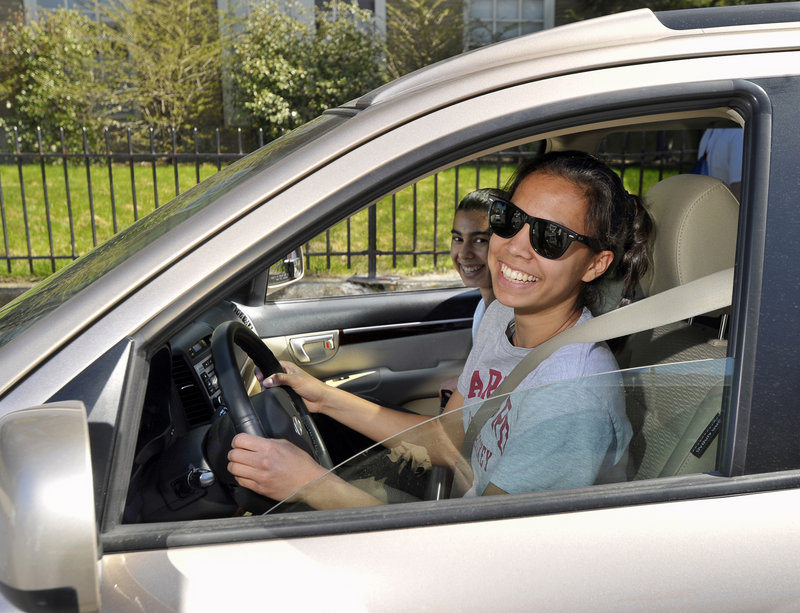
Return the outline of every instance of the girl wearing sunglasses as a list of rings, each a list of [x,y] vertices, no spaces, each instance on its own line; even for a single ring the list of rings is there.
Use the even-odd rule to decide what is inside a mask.
[[[511,199],[494,198],[488,213],[491,232],[488,259],[496,300],[488,309],[451,401],[466,406],[462,413],[465,432],[481,404],[472,404],[487,397],[530,350],[571,327],[591,319],[591,306],[599,300],[599,281],[612,274],[622,277],[625,300],[633,295],[640,277],[647,270],[647,243],[652,223],[639,198],[626,193],[619,177],[603,163],[586,153],[553,152],[520,166],[508,189]],[[622,388],[611,386],[600,391],[583,381],[553,388],[549,404],[533,396],[526,407],[525,393],[511,395],[507,404],[482,427],[472,449],[472,491],[477,494],[526,491],[580,486],[602,481],[623,479],[632,429],[626,418]],[[615,358],[605,344],[571,344],[558,349],[525,378],[518,390],[619,370]],[[519,471],[519,466],[535,466],[537,470]]]
[[[465,459],[459,451],[469,426],[482,403],[533,347],[592,317],[590,310],[600,279],[613,274],[623,278],[624,297],[630,297],[647,268],[646,246],[652,223],[638,197],[627,194],[618,176],[598,159],[581,152],[555,152],[539,157],[520,167],[507,190],[509,200],[495,196],[489,210],[490,238],[488,261],[496,300],[488,307],[455,392],[448,401],[445,414],[462,408],[459,428],[440,420],[432,421],[414,441],[426,447],[432,464],[452,467],[466,495],[497,494],[581,486],[623,477],[631,428],[625,415],[622,389],[613,386],[600,391],[581,383],[560,390],[557,385],[547,401],[527,392],[515,392],[481,428]],[[280,501],[326,472],[309,455],[287,442],[238,434],[229,455],[229,469],[240,485]],[[274,374],[263,382],[265,387],[289,385],[303,398],[310,412],[323,413],[379,442],[429,419],[424,416],[393,410],[318,381],[291,363],[284,363],[287,372]],[[606,344],[572,344],[558,349],[525,378],[518,391],[619,369]],[[297,495],[315,509],[379,504],[383,501],[329,474]]]

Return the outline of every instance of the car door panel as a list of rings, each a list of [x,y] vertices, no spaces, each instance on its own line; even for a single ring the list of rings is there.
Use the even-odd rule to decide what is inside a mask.
[[[443,381],[459,375],[471,345],[472,316],[479,296],[477,291],[456,288],[444,290],[432,290],[270,303],[256,309],[245,308],[256,329],[278,359],[291,361],[318,378],[349,391],[369,396],[389,404],[405,406],[431,415],[439,409],[439,387]]]
[[[102,601],[108,611],[140,611],[127,594],[137,593],[136,585],[149,585],[147,611],[250,609],[256,601],[261,608],[321,609],[330,611],[417,610],[483,611],[497,606],[498,594],[490,586],[503,584],[503,610],[583,610],[590,602],[593,610],[621,611],[702,609],[709,610],[794,610],[800,597],[800,587],[782,569],[789,561],[773,552],[797,550],[798,532],[785,529],[794,522],[798,490],[764,493],[499,520],[287,539],[275,539],[104,555]],[[499,551],[509,552],[502,563],[488,563]],[[636,581],[612,579],[630,575],[632,566],[636,568]],[[442,556],[425,553],[446,551],[449,565],[442,567]],[[209,581],[209,570],[214,569],[214,581]],[[747,576],[740,569],[746,560]]]

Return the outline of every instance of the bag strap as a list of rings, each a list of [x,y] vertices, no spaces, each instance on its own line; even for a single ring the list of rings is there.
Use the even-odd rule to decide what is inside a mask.
[[[653,296],[611,311],[568,329],[531,350],[506,377],[479,409],[469,424],[461,450],[463,457],[468,458],[471,453],[476,436],[484,425],[498,410],[505,394],[510,393],[545,359],[562,346],[578,343],[595,343],[655,328],[730,306],[733,286],[733,268],[729,268],[682,285],[663,291]]]

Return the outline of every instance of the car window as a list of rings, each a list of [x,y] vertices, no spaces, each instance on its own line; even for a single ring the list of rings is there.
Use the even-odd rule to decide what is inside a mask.
[[[537,142],[475,159],[434,173],[394,193],[381,197],[374,204],[327,229],[303,245],[306,277],[300,282],[270,294],[268,299],[274,301],[364,294],[389,291],[401,291],[462,286],[462,282],[452,263],[450,252],[454,215],[459,202],[468,194],[479,189],[502,188],[510,179],[520,162],[542,147]]]
[[[386,505],[435,498],[440,489],[444,498],[474,497],[487,492],[491,483],[506,493],[516,494],[713,471],[716,467],[716,448],[725,395],[733,369],[733,359],[721,358],[644,367],[588,376],[521,390],[502,396],[495,410],[486,415],[474,443],[466,452],[462,448],[466,422],[484,406],[480,401],[436,417],[359,453],[274,507],[271,512],[310,508],[297,502],[324,499],[327,490],[344,481],[358,491]],[[365,500],[356,494],[353,501]]]
[[[523,145],[506,147],[495,153],[484,155],[424,177],[396,192],[380,197],[375,203],[329,228],[302,245],[305,277],[300,281],[270,292],[266,300],[277,301],[367,294],[379,292],[458,287],[464,285],[451,260],[452,231],[456,209],[463,198],[476,190],[505,188],[522,162],[546,149],[545,141],[535,140]],[[644,195],[653,185],[672,175],[701,171],[696,168],[698,155],[706,152],[703,125],[690,128],[640,129],[634,125],[628,130],[611,131],[600,138],[578,132],[563,138],[559,146],[591,151],[618,172],[630,193]],[[716,130],[737,134],[737,139],[715,137],[711,142],[719,150],[731,144],[731,154],[715,153],[713,164],[704,166],[703,172],[737,184],[741,181],[742,129]],[[739,165],[728,171],[727,164]]]

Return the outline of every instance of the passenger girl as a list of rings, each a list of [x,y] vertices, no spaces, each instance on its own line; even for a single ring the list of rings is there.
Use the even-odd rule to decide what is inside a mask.
[[[554,386],[564,404],[524,402],[527,394],[535,401],[535,389],[510,395],[500,414],[483,425],[466,459],[458,452],[479,404],[467,404],[487,397],[531,348],[593,317],[588,307],[600,280],[611,273],[622,276],[625,296],[631,295],[647,266],[646,246],[652,222],[638,198],[627,193],[617,175],[598,159],[581,152],[553,152],[533,160],[520,168],[507,191],[512,199],[494,198],[489,215],[492,231],[488,259],[496,300],[488,308],[456,389],[448,402],[446,413],[463,408],[463,427],[436,430],[439,420],[432,421],[427,447],[432,463],[452,467],[472,494],[516,493],[544,487],[558,488],[593,484],[623,461],[632,430],[626,420],[620,390],[606,398],[588,385],[576,385],[574,394],[565,392],[572,388]],[[304,452],[288,442],[238,434],[229,453],[229,469],[240,485],[279,501],[322,475],[326,476],[295,496],[317,509],[377,504],[381,501],[328,473]],[[423,416],[391,410],[320,382],[288,362],[287,373],[277,373],[265,379],[265,386],[289,385],[304,399],[311,413],[323,413],[380,442],[428,419]],[[616,360],[605,344],[572,344],[558,349],[525,378],[517,390],[617,370]],[[517,431],[514,426],[521,418],[535,421],[538,427]],[[550,418],[566,416],[566,425]],[[548,419],[536,417],[546,411]]]
[[[476,342],[478,328],[488,305],[494,300],[491,277],[488,266],[488,250],[491,233],[488,220],[488,211],[493,197],[504,198],[506,193],[501,190],[488,188],[471,191],[459,202],[454,215],[450,251],[452,262],[462,281],[465,286],[478,288],[481,295],[473,315],[472,332],[472,345]],[[440,397],[443,407],[456,387],[458,378],[454,377],[442,383],[440,387]]]
[[[487,263],[489,242],[491,234],[488,221],[488,210],[494,196],[502,198],[506,195],[501,189],[480,189],[469,193],[458,203],[454,216],[450,252],[453,263],[465,287],[477,287],[480,291],[482,300],[478,302],[473,319],[473,344],[476,337],[478,327],[487,307],[494,299],[491,277]]]

